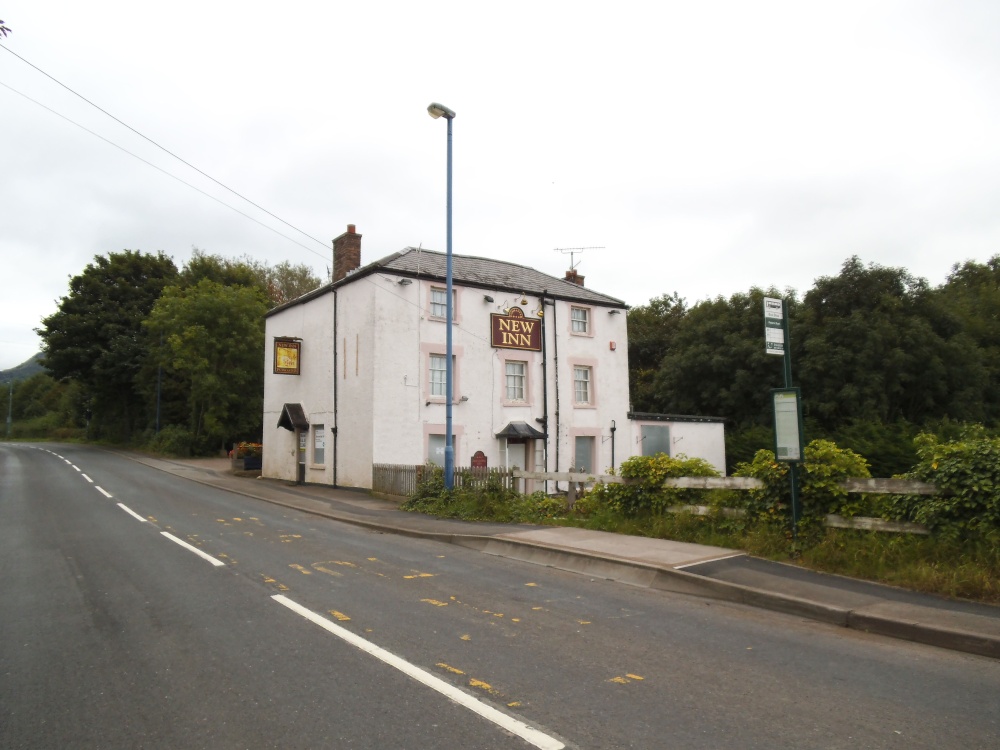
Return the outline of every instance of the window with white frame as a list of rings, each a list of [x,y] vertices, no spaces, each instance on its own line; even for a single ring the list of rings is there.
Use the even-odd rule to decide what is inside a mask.
[[[576,404],[591,404],[592,400],[592,377],[593,371],[591,367],[578,365],[573,367],[574,393],[574,400]]]
[[[446,442],[446,434],[430,434],[428,437],[428,448],[427,459],[428,463],[438,466],[444,466],[445,462]],[[455,450],[455,439],[453,435],[452,443],[453,451]]]
[[[523,361],[508,361],[505,363],[506,385],[506,401],[526,401],[526,379],[527,363]]]
[[[432,287],[430,295],[430,317],[447,319],[447,293],[446,288],[436,287]],[[453,304],[452,307],[453,319],[455,311],[454,306],[455,298],[455,294],[453,289],[452,300]]]
[[[590,308],[572,306],[571,309],[571,329],[573,333],[580,334],[590,334]]]
[[[576,436],[574,443],[574,467],[578,473],[590,473],[594,471],[594,460],[595,438],[591,436]]]
[[[446,355],[431,354],[429,357],[429,379],[430,387],[429,392],[431,396],[437,396],[444,397],[447,395],[446,390]]]

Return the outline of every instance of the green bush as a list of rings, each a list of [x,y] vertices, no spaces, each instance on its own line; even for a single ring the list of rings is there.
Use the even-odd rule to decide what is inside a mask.
[[[450,491],[445,489],[443,468],[431,465],[422,468],[416,490],[400,507],[405,510],[425,513],[441,517],[467,520],[518,523],[542,523],[567,514],[566,504],[561,498],[549,496],[540,491],[527,495],[522,495],[515,490],[506,486],[498,476],[491,475],[487,480],[477,480],[468,473],[457,474],[456,486]]]
[[[918,436],[914,442],[920,461],[905,477],[934,484],[940,494],[932,496],[903,496],[896,498],[893,509],[898,517],[927,525],[933,530],[947,536],[985,536],[1000,529],[1000,438],[990,437],[982,427],[975,426],[964,429],[961,439],[942,443],[936,436],[924,433]]]
[[[834,513],[847,516],[857,515],[862,507],[862,500],[858,495],[850,494],[838,485],[842,480],[850,478],[870,478],[867,460],[850,450],[839,448],[834,442],[823,440],[813,440],[805,448],[805,458],[799,476],[800,481],[799,492],[803,519],[818,519],[827,514]],[[757,478],[764,483],[763,489],[747,491],[746,510],[751,519],[768,520],[784,520],[790,516],[786,509],[791,501],[788,463],[776,461],[772,450],[759,450],[751,463],[741,464],[735,472],[736,476]]]
[[[672,457],[660,452],[653,456],[634,456],[622,462],[619,473],[622,478],[631,481],[621,484],[607,484],[599,483],[587,494],[588,500],[584,502],[584,512],[590,511],[595,501],[627,516],[634,516],[643,512],[662,513],[672,506],[697,503],[702,497],[703,490],[663,488],[664,479],[680,477],[718,477],[719,473],[709,462],[699,458],[689,458],[683,455]]]
[[[179,426],[171,425],[164,428],[150,438],[146,444],[146,448],[152,452],[165,454],[170,456],[185,457],[191,456],[194,440],[192,434],[187,430]]]

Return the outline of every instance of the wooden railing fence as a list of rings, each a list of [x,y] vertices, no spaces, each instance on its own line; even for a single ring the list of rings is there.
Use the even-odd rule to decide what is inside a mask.
[[[864,479],[852,478],[838,484],[848,492],[878,494],[907,494],[934,495],[939,493],[935,485],[911,480],[889,479]],[[577,495],[587,486],[601,482],[607,484],[626,484],[630,481],[620,476],[608,475],[596,475],[573,472],[531,472],[514,470],[514,478],[566,482],[568,487],[567,500],[571,507]],[[829,513],[823,520],[828,527],[929,535],[929,529],[921,524],[867,517],[846,517]],[[666,479],[663,487],[694,489],[724,489],[745,491],[763,488],[763,483],[759,479],[740,477],[683,477]],[[691,512],[697,515],[706,515],[717,511],[709,506],[695,505],[669,507],[670,512]],[[739,518],[745,513],[742,509],[722,508],[722,514]]]
[[[424,465],[373,464],[372,473],[372,494],[396,497],[408,497],[415,492],[424,472],[429,468]],[[515,481],[512,470],[499,468],[455,467],[454,486],[459,487],[465,486],[480,487],[492,482],[497,482],[506,488],[511,488]]]
[[[568,501],[571,506],[576,497],[586,486],[598,483],[629,483],[625,478],[612,475],[597,475],[574,472],[532,472],[514,469],[455,467],[455,486],[484,486],[492,480],[501,482],[506,488],[523,486],[519,480],[530,480],[566,483],[568,488]],[[427,466],[422,465],[374,464],[372,472],[372,494],[403,499],[413,494]],[[933,485],[909,480],[885,479],[848,479],[839,484],[849,492],[880,494],[909,494],[934,495],[939,491]],[[825,524],[830,527],[921,534],[929,534],[929,529],[920,524],[866,517],[847,517],[831,514],[825,517]],[[759,479],[735,477],[683,477],[664,480],[664,487],[692,489],[725,489],[745,491],[764,487]],[[708,506],[696,505],[670,507],[671,512],[688,512],[703,515],[719,511]],[[727,516],[743,516],[742,509],[725,508],[720,511]]]

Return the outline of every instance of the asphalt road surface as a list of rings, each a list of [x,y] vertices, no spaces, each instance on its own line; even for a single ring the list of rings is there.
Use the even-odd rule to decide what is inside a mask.
[[[102,450],[85,446],[0,444],[0,748],[533,748],[1000,748],[1000,662],[874,636],[750,608],[637,588],[481,554],[458,547],[364,530],[199,485]]]

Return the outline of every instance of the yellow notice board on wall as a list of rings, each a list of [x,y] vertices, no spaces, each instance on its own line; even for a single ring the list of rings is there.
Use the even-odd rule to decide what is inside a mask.
[[[276,339],[274,343],[274,365],[273,372],[276,374],[284,374],[299,375],[301,362],[301,341],[296,340]]]

